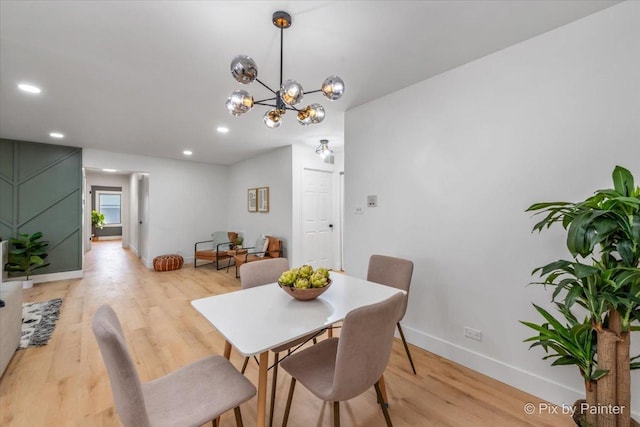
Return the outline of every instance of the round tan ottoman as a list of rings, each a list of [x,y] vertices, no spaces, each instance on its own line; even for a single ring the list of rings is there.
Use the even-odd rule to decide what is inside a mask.
[[[170,271],[179,269],[183,266],[184,260],[182,256],[174,254],[167,255],[156,256],[153,260],[153,266],[155,271]]]

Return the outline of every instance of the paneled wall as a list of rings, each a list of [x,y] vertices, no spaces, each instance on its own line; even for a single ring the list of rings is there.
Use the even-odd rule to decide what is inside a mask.
[[[82,197],[82,150],[79,148],[0,139],[0,235],[3,240],[14,236],[18,233],[32,233],[40,231],[50,243],[48,250],[50,266],[35,271],[38,274],[82,270],[82,231],[81,227]]]

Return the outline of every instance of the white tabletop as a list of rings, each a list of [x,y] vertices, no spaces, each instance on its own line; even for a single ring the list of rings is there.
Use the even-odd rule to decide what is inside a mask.
[[[329,289],[316,299],[309,301],[297,301],[287,294],[276,283],[204,298],[192,301],[192,305],[243,355],[248,356],[258,354],[317,330],[325,328],[344,319],[347,313],[353,309],[383,301],[399,292],[404,292],[398,289],[341,274],[331,273],[332,284]]]

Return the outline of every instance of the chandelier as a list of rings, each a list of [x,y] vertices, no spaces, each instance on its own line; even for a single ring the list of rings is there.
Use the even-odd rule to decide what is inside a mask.
[[[240,84],[250,84],[255,80],[271,92],[275,96],[268,98],[254,101],[253,97],[245,90],[235,90],[226,101],[226,106],[232,116],[239,116],[251,110],[254,105],[261,105],[271,107],[264,115],[263,120],[266,126],[270,128],[278,128],[282,122],[282,118],[288,110],[297,112],[298,123],[305,126],[322,122],[325,116],[325,111],[323,106],[317,103],[310,104],[305,107],[296,107],[302,100],[304,95],[313,93],[322,92],[325,97],[331,101],[339,99],[343,95],[345,88],[344,82],[340,77],[333,75],[326,78],[320,89],[305,92],[301,84],[295,80],[289,79],[283,82],[283,35],[284,29],[289,28],[292,23],[291,15],[283,11],[276,11],[272,17],[273,24],[280,29],[280,84],[278,90],[273,89],[259,79],[257,65],[251,57],[244,55],[237,55],[231,63],[231,74]]]
[[[322,159],[326,159],[329,156],[333,155],[334,152],[328,147],[328,143],[329,141],[325,139],[321,139],[323,140],[320,140],[320,144],[321,145],[316,148],[315,153],[319,155]]]

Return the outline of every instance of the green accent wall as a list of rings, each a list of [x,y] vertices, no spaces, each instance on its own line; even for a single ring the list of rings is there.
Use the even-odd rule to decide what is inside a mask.
[[[39,231],[43,232],[43,239],[49,241],[47,261],[52,265],[35,271],[34,275],[78,270],[82,270],[82,148],[0,139],[0,237],[5,241],[19,233],[33,233]]]

